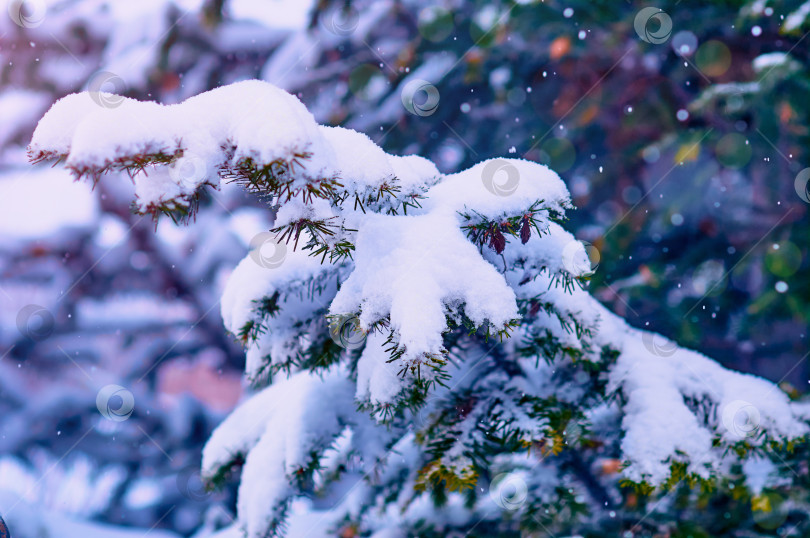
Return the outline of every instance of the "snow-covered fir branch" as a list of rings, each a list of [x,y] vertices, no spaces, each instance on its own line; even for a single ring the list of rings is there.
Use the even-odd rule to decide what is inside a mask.
[[[431,162],[417,156],[389,156],[366,136],[349,129],[320,126],[297,98],[267,83],[247,81],[216,89],[172,106],[123,98],[117,106],[98,106],[98,94],[78,93],[58,101],[39,123],[29,148],[31,159],[63,161],[76,177],[96,181],[107,171],[127,170],[136,184],[138,213],[193,217],[196,199],[223,181],[236,181],[277,209],[274,229],[261,236],[230,276],[222,301],[224,326],[246,347],[246,375],[256,390],[214,433],[203,453],[203,474],[214,486],[241,471],[238,505],[239,526],[249,538],[282,534],[292,500],[304,493],[315,497],[314,517],[328,518],[332,525],[375,536],[408,536],[446,527],[467,530],[482,524],[492,535],[549,526],[564,518],[598,519],[619,486],[617,476],[596,476],[595,465],[607,459],[621,462],[621,479],[644,495],[688,481],[710,487],[750,458],[779,458],[807,433],[810,411],[763,379],[730,371],[704,356],[628,326],[586,292],[591,267],[585,247],[562,227],[571,204],[564,182],[548,167],[524,160],[492,159],[455,174],[441,174]],[[157,166],[168,166],[169,174],[151,174]]]

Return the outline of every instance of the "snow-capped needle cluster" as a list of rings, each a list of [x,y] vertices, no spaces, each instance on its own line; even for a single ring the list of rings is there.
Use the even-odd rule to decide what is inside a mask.
[[[417,529],[478,527],[494,534],[531,526],[544,507],[573,492],[571,511],[558,517],[594,519],[620,488],[630,483],[646,494],[685,478],[709,483],[755,451],[758,457],[787,447],[807,433],[807,411],[766,380],[726,370],[700,354],[680,348],[659,353],[651,334],[632,329],[594,300],[585,289],[591,267],[583,245],[561,227],[570,204],[564,182],[547,167],[523,160],[494,159],[455,174],[443,175],[426,159],[388,155],[363,134],[341,128],[320,126],[297,98],[265,82],[249,81],[226,86],[169,106],[124,98],[118,107],[104,108],[85,92],[59,100],[39,123],[29,149],[33,160],[59,159],[79,178],[126,170],[136,184],[137,212],[188,217],[205,186],[217,187],[221,180],[238,182],[277,209],[273,245],[281,253],[269,264],[253,251],[234,269],[224,292],[222,312],[225,325],[247,348],[246,374],[257,390],[216,431],[204,450],[203,475],[214,485],[241,467],[238,521],[249,538],[281,533],[291,500],[302,495],[313,497],[313,512],[364,535],[411,536]],[[588,474],[599,460],[622,461],[621,476]],[[520,499],[503,497],[503,475],[519,485]],[[151,173],[162,164],[170,173]]]

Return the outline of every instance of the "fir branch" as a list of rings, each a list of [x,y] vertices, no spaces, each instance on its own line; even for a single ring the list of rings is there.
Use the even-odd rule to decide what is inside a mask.
[[[287,159],[278,159],[271,162],[262,164],[250,157],[243,157],[235,163],[221,166],[220,175],[229,182],[237,183],[248,191],[266,199],[277,199],[281,204],[300,196],[305,204],[312,203],[313,198],[334,199],[338,188],[343,187],[337,176],[327,177],[310,177],[304,174],[304,161],[311,159],[312,154],[305,151],[291,150]],[[236,148],[230,148],[228,155],[232,155]]]
[[[528,242],[533,231],[539,236],[549,231],[541,226],[551,220],[549,208],[541,206],[545,202],[541,200],[534,203],[527,211],[520,215],[506,216],[500,219],[494,220],[488,218],[474,210],[470,213],[459,213],[467,223],[460,227],[467,233],[467,238],[481,250],[485,246],[489,246],[498,254],[502,253],[508,241],[507,237],[511,236],[519,239],[524,244]]]

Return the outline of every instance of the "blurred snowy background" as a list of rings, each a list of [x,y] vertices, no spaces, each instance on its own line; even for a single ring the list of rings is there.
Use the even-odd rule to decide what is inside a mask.
[[[271,227],[272,215],[236,187],[228,186],[202,202],[206,207],[188,228],[131,214],[132,184],[126,176],[107,178],[95,187],[73,182],[64,169],[29,165],[25,149],[38,119],[59,96],[92,88],[172,104],[213,87],[253,77],[267,80],[297,94],[320,122],[350,127],[366,133],[389,152],[423,154],[448,173],[493,156],[521,156],[551,165],[566,181],[578,206],[571,223],[599,264],[592,288],[599,299],[636,326],[651,328],[737,368],[783,383],[786,389],[805,392],[810,366],[806,358],[810,292],[807,255],[810,146],[810,47],[807,38],[810,2],[760,0],[699,5],[659,2],[672,27],[637,28],[642,2],[528,1],[138,0],[10,0],[0,19],[0,507],[16,538],[59,536],[207,536],[231,522],[235,491],[203,492],[197,471],[202,442],[241,398],[243,354],[221,324],[218,300],[227,275],[246,252],[252,236]],[[119,385],[135,402],[125,420],[110,420],[98,409],[97,394],[108,385]],[[403,107],[402,88],[416,80],[429,82],[439,97],[438,105],[415,115]]]

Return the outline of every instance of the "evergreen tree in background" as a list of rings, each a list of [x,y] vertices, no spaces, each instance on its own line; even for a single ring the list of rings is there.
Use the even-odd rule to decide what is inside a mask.
[[[247,348],[246,376],[257,391],[214,432],[203,453],[203,476],[216,486],[240,470],[237,529],[251,538],[283,533],[292,501],[305,495],[313,499],[299,533],[388,536],[435,535],[453,530],[471,536],[658,531],[656,508],[684,486],[699,495],[750,497],[755,511],[773,512],[766,488],[791,483],[795,477],[778,469],[806,434],[810,410],[763,379],[727,370],[701,355],[629,326],[590,297],[585,288],[593,270],[585,247],[563,228],[565,213],[571,206],[565,184],[548,167],[517,159],[490,159],[457,174],[442,175],[429,160],[386,154],[362,133],[319,125],[296,98],[268,84],[250,80],[211,91],[170,106],[122,98],[113,106],[98,106],[111,95],[95,92],[75,94],[58,101],[39,123],[28,150],[32,160],[61,160],[76,177],[96,181],[107,172],[126,170],[133,174],[138,213],[191,218],[201,192],[225,180],[241,184],[277,210],[273,231],[257,237],[252,250],[228,278],[221,306],[226,326]],[[147,168],[166,166],[169,174],[144,174]],[[406,107],[424,106],[405,95]]]

